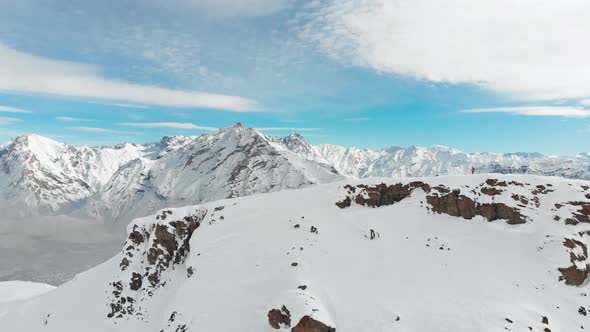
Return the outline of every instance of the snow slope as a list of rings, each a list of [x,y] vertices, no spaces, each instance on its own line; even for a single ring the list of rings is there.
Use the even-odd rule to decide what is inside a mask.
[[[6,281],[4,282],[0,282],[0,304],[9,302],[26,300],[40,295],[48,292],[56,288],[55,287],[47,284],[23,281]]]
[[[306,316],[340,331],[368,332],[383,331],[579,331],[590,326],[587,315],[589,309],[587,272],[590,268],[587,247],[590,243],[590,182],[528,175],[487,175],[447,176],[413,179],[370,179],[340,182],[301,189],[254,195],[181,208],[160,210],[158,214],[132,221],[128,227],[128,238],[120,254],[101,265],[79,275],[54,291],[29,301],[0,308],[0,326],[9,331],[47,332],[102,331],[182,331],[274,331],[268,316],[283,318],[289,317],[293,328]],[[372,186],[383,182],[391,186]],[[281,330],[291,330],[284,323]]]

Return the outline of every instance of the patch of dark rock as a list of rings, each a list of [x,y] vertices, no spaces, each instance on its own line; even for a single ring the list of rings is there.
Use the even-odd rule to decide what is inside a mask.
[[[194,273],[194,268],[191,266],[187,268],[187,276],[188,278],[192,277],[192,276]]]
[[[578,310],[578,312],[580,315],[587,316],[587,314],[586,307],[585,309],[582,305]]]
[[[310,232],[313,233],[318,234],[318,230],[317,227],[316,227],[312,225],[310,229]]]
[[[512,324],[513,322],[511,319],[507,318],[505,318],[505,321]]]
[[[471,219],[477,215],[481,216],[490,221],[501,219],[507,220],[507,224],[522,224],[526,222],[526,217],[521,214],[519,209],[505,205],[504,203],[487,203],[481,204],[476,202],[472,199],[464,195],[457,195],[455,191],[441,196],[433,195],[427,196],[427,203],[431,205],[433,211],[437,213],[442,213],[457,217],[462,217],[466,219]]]
[[[546,316],[542,316],[542,324],[548,325],[549,323],[548,318]]]
[[[215,207],[214,210],[215,211],[220,211],[224,209],[224,206],[217,206],[219,207]]]
[[[298,289],[302,290],[306,290],[307,288],[307,286],[305,285],[302,285],[298,286]]]
[[[355,204],[372,207],[377,207],[394,204],[410,196],[412,191],[417,188],[422,188],[425,192],[430,192],[430,185],[427,184],[420,181],[414,181],[407,184],[398,183],[393,185],[388,185],[384,183],[370,186],[361,184],[357,185],[355,189],[351,190],[353,186],[347,185],[349,195],[342,200],[336,203],[337,207],[344,208],[349,207],[354,199]]]
[[[177,314],[176,310],[175,312],[174,310],[168,320],[169,324],[170,323],[174,322]]]
[[[286,327],[290,327],[291,323],[291,314],[289,310],[283,305],[281,309],[273,309],[268,312],[268,321],[271,326],[275,329],[279,329],[283,326]]]
[[[580,269],[575,265],[565,268],[558,268],[559,272],[562,274],[559,279],[561,281],[565,281],[566,285],[578,286],[582,285],[588,276],[588,266],[584,269]]]
[[[482,193],[486,195],[493,196],[501,194],[503,191],[503,190],[491,187],[485,187],[480,190],[481,192]]]
[[[335,332],[336,329],[316,320],[311,317],[306,315],[302,317],[298,324],[290,332]]]
[[[298,264],[297,262],[293,262],[292,264],[291,262],[291,266],[295,267],[299,265]]]
[[[142,285],[142,276],[139,274],[133,271],[130,284],[130,289],[135,291],[140,289]]]
[[[551,189],[549,189],[543,185],[537,185],[533,191],[532,192],[533,195],[544,194],[545,194],[555,191]]]
[[[129,266],[130,262],[126,257],[123,257],[123,258],[120,264],[119,264],[121,271],[123,271]]]

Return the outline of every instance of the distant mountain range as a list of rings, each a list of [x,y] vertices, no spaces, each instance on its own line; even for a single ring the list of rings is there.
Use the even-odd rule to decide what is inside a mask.
[[[476,173],[508,173],[549,175],[577,179],[590,179],[590,153],[584,153],[571,157],[546,156],[538,153],[495,154],[491,153],[466,153],[443,146],[402,148],[394,146],[376,151],[330,145],[310,145],[298,133],[282,138],[265,135],[253,129],[237,124],[213,134],[164,137],[159,143],[137,144],[126,143],[107,147],[92,147],[68,145],[37,135],[20,136],[0,147],[0,205],[9,215],[22,216],[41,214],[69,214],[108,220],[127,219],[151,213],[163,207],[183,206],[221,199],[301,187],[350,178],[381,177],[408,177],[470,174],[473,166]]]

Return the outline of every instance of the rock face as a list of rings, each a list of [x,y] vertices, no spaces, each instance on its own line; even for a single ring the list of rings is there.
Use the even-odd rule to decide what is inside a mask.
[[[347,197],[343,200],[336,203],[337,206],[341,208],[349,207],[353,201],[357,204],[372,207],[377,207],[394,204],[410,196],[413,190],[417,188],[421,188],[426,191],[430,191],[430,186],[420,181],[415,181],[408,184],[399,183],[392,185],[387,185],[383,183],[377,185],[369,186],[362,184],[354,186],[346,184],[345,189],[347,189]]]
[[[479,203],[473,198],[461,194],[459,189],[452,189],[442,186],[432,187],[428,184],[421,181],[414,181],[406,184],[398,183],[391,185],[383,183],[376,185],[369,186],[362,184],[345,186],[347,194],[344,199],[335,203],[340,208],[350,207],[352,203],[365,206],[377,207],[394,204],[410,196],[415,189],[419,188],[431,195],[425,197],[433,212],[446,214],[467,219],[471,219],[478,215],[483,217],[490,221],[501,219],[506,220],[510,224],[521,224],[526,222],[526,217],[521,214],[518,208],[509,206],[503,203]],[[481,193],[491,196],[499,195],[504,191],[491,186],[499,186],[504,187],[509,185],[504,181],[499,183],[496,179],[488,179],[485,183],[491,187],[486,187],[482,184]]]
[[[309,316],[303,316],[299,322],[296,326],[292,328],[291,332],[335,332],[336,329],[316,320]]]
[[[190,251],[190,240],[193,233],[200,225],[207,213],[206,208],[200,208],[192,214],[179,219],[173,219],[173,211],[167,210],[156,216],[154,222],[148,223],[133,224],[129,226],[128,237],[124,245],[120,266],[119,280],[110,283],[111,287],[111,294],[109,298],[109,310],[107,317],[112,318],[122,318],[132,316],[140,317],[144,314],[141,307],[142,297],[151,297],[160,287],[164,287],[169,280],[169,275],[178,267],[183,264]]]
[[[453,191],[449,193],[441,195],[436,194],[427,196],[427,203],[431,205],[433,211],[437,213],[442,213],[467,219],[471,219],[477,215],[484,217],[489,221],[501,219],[505,220],[510,224],[522,224],[526,222],[526,217],[521,214],[518,208],[510,207],[503,203],[478,203],[457,191]]]

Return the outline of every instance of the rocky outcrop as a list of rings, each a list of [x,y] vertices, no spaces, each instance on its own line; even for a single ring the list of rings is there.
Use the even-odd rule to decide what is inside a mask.
[[[141,304],[145,300],[141,297],[151,297],[160,287],[164,287],[169,280],[169,276],[179,265],[183,264],[190,251],[190,240],[194,232],[200,225],[207,213],[206,208],[199,208],[195,213],[176,220],[166,221],[173,218],[173,212],[168,210],[157,215],[154,222],[141,221],[129,227],[129,234],[123,249],[118,281],[110,283],[112,290],[109,296],[109,304],[110,312],[106,315],[110,318],[122,318],[128,316],[143,316]]]
[[[427,196],[426,200],[433,212],[446,214],[467,219],[471,219],[478,215],[484,217],[487,221],[492,221],[500,219],[506,220],[508,224],[522,224],[527,221],[526,217],[520,213],[518,208],[508,206],[503,203],[478,203],[471,198],[460,194],[460,190],[455,190],[446,194],[435,194]]]
[[[559,280],[564,281],[567,285],[578,286],[582,285],[588,278],[590,271],[590,264],[587,241],[590,236],[590,231],[580,232],[571,238],[566,238],[563,243],[563,246],[567,248],[571,265],[564,268],[558,268],[558,270],[561,274]]]
[[[280,309],[273,309],[269,311],[268,316],[268,321],[271,326],[275,329],[279,329],[282,327],[291,327],[291,314],[289,310],[283,305]]]
[[[415,181],[407,184],[398,183],[393,185],[388,185],[384,183],[370,186],[361,184],[355,186],[347,185],[343,188],[347,189],[347,195],[343,200],[336,203],[337,207],[344,208],[349,207],[354,200],[355,204],[372,207],[378,207],[386,205],[391,205],[402,200],[410,195],[414,189],[421,188],[426,192],[430,191],[430,185],[420,181]]]
[[[292,328],[291,332],[335,332],[336,329],[316,320],[311,317],[306,315],[302,317],[298,324]]]

